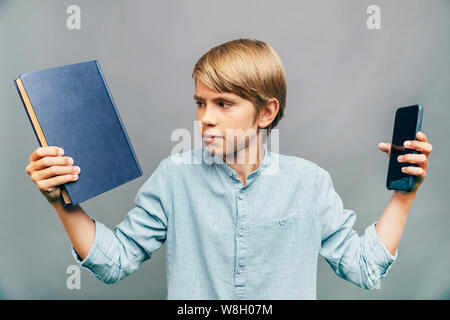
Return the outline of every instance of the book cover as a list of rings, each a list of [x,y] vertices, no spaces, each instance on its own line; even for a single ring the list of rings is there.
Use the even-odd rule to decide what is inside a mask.
[[[78,180],[60,186],[64,206],[75,205],[80,203],[142,176],[142,170],[103,74],[97,60],[84,62],[20,74],[14,82],[40,146],[57,146],[64,149],[64,155],[74,158],[74,164],[81,168]]]

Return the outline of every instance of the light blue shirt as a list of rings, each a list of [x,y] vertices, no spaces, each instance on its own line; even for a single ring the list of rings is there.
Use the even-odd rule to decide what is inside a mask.
[[[323,256],[337,275],[363,288],[371,289],[384,277],[398,255],[390,254],[375,232],[375,220],[360,237],[352,228],[356,218],[355,212],[344,208],[342,200],[335,191],[329,173],[309,160],[268,151],[264,143],[264,156],[258,168],[248,175],[245,187],[232,169],[220,158],[213,156],[206,147],[166,157],[159,164],[157,168],[140,188],[135,198],[135,207],[128,212],[124,220],[112,230],[95,220],[95,238],[87,257],[82,261],[72,246],[72,252],[77,262],[94,273],[96,277],[106,283],[114,283],[135,271],[143,262],[151,258],[153,252],[166,243],[167,299],[316,299],[317,256]]]

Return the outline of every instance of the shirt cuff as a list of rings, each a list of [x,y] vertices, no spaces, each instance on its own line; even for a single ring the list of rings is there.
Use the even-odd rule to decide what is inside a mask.
[[[103,248],[105,243],[108,243],[111,231],[105,225],[100,222],[93,220],[95,224],[95,237],[87,256],[83,261],[76,251],[73,246],[71,248],[72,254],[76,262],[85,268],[91,271],[100,279],[102,279],[102,275],[104,275],[113,264],[112,260],[108,256],[105,249]]]
[[[389,270],[393,263],[396,259],[398,254],[398,250],[397,248],[393,256],[382,242],[378,236],[376,232],[375,227],[377,220],[366,229],[365,233],[367,236],[368,241],[368,245],[366,248],[370,253],[371,261],[376,264],[385,269],[382,275],[383,275]]]

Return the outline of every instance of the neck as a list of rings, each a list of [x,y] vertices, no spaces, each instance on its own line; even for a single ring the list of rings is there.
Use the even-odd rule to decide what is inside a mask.
[[[248,145],[244,148],[235,152],[233,155],[227,155],[222,158],[227,164],[231,168],[236,171],[238,177],[243,183],[245,185],[248,175],[259,167],[265,155],[264,147],[263,146],[259,139],[252,139]]]

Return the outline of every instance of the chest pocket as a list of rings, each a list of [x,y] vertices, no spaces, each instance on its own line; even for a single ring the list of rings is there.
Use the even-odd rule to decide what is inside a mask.
[[[313,252],[318,242],[315,225],[313,220],[312,213],[304,211],[298,211],[285,214],[281,216],[277,217],[276,216],[264,219],[260,221],[252,222],[248,223],[248,240],[249,258],[254,262],[263,264],[269,262],[277,264],[277,260],[281,263],[287,262],[291,259],[299,258],[304,255]]]

